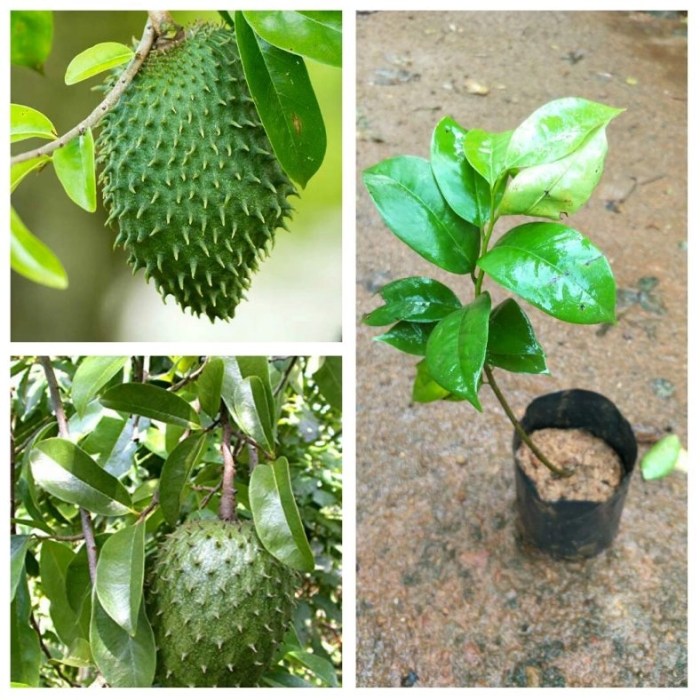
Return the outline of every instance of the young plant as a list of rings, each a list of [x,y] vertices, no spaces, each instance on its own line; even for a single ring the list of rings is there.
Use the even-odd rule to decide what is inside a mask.
[[[548,373],[546,359],[524,308],[512,297],[492,308],[491,295],[482,287],[486,275],[517,296],[559,320],[580,324],[615,323],[616,284],[607,259],[588,239],[561,219],[575,213],[589,198],[602,175],[607,148],[606,125],[623,110],[571,96],[544,104],[513,131],[492,133],[477,129],[466,130],[450,117],[443,117],[433,132],[430,160],[408,155],[387,159],[364,171],[364,183],[388,228],[413,250],[442,270],[470,278],[474,297],[465,304],[451,288],[427,276],[397,279],[379,290],[384,304],[364,317],[364,323],[374,326],[394,325],[376,339],[419,357],[412,398],[420,403],[443,399],[466,400],[481,412],[479,393],[484,382],[490,386],[521,438],[550,470],[563,477],[567,473],[543,456],[521,427],[495,381],[494,368],[534,374]],[[497,221],[506,215],[525,215],[551,221],[534,221],[518,225],[491,243]]]

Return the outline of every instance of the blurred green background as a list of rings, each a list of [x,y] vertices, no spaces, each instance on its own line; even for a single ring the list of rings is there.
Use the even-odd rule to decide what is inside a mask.
[[[133,277],[122,249],[113,250],[114,232],[104,226],[106,218],[98,193],[98,211],[90,215],[67,199],[51,167],[26,178],[12,196],[12,203],[28,228],[57,254],[69,275],[69,288],[61,292],[31,283],[13,272],[11,282],[11,341],[340,341],[341,327],[341,69],[306,61],[325,121],[328,143],[325,161],[298,198],[291,199],[295,210],[290,232],[278,231],[272,255],[263,262],[248,295],[248,301],[241,304],[233,321],[212,323],[183,312],[170,297],[165,305],[154,287],[147,283],[140,272]],[[27,105],[44,112],[62,134],[90,113],[103,95],[89,88],[102,82],[101,75],[68,88],[63,81],[66,66],[76,54],[103,40],[128,43],[142,35],[146,12],[95,12],[63,11],[54,13],[54,43],[43,76],[23,67],[11,67],[11,102]],[[184,25],[199,20],[221,22],[216,12],[172,12],[176,21]],[[28,141],[14,145],[14,153],[34,148],[39,143]]]

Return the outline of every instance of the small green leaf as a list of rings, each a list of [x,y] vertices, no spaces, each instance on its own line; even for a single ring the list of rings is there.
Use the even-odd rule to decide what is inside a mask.
[[[667,435],[652,446],[640,461],[640,466],[643,478],[646,480],[659,479],[668,475],[674,471],[683,452],[681,441],[677,435]]]
[[[421,256],[441,268],[457,274],[465,274],[472,271],[479,251],[479,232],[477,228],[461,218],[451,209],[436,184],[429,162],[421,158],[410,156],[402,156],[383,161],[364,171],[363,179],[368,191],[388,228],[401,240]]]
[[[430,373],[426,359],[422,359],[416,366],[416,375],[414,383],[412,397],[414,401],[421,403],[427,403],[446,398],[450,396],[450,391],[442,387],[435,381]]]
[[[514,130],[505,155],[507,169],[521,168],[552,163],[570,154],[582,145],[594,131],[606,125],[624,110],[611,107],[581,98],[569,97],[552,101],[539,108]]]
[[[136,634],[132,636],[112,620],[102,607],[96,594],[93,598],[90,632],[90,645],[93,659],[110,687],[150,687],[153,681],[156,665],[156,649],[153,633],[142,603],[139,613]]]
[[[170,454],[166,460],[161,473],[159,495],[159,502],[166,522],[171,526],[175,526],[179,518],[182,495],[183,490],[192,468],[199,460],[206,436],[204,434],[191,436],[180,442]]]
[[[257,534],[265,547],[272,555],[290,567],[303,571],[314,571],[314,558],[307,539],[292,490],[288,463],[286,458],[280,457],[272,464],[260,464],[252,471],[249,488],[250,504]]]
[[[464,140],[468,132],[449,117],[444,117],[434,129],[431,147],[431,165],[435,179],[443,195],[452,209],[462,218],[477,226],[483,226],[489,219],[491,211],[490,190],[489,184],[472,166],[467,159],[464,150]]]
[[[314,372],[313,377],[321,393],[328,403],[338,411],[342,411],[342,357],[336,356],[326,356],[322,365]]]
[[[515,227],[504,235],[478,262],[478,266],[500,284],[550,315],[564,321],[581,324],[610,323],[615,322],[615,282],[609,264],[601,252],[582,234],[562,224],[535,222]]]
[[[224,369],[223,359],[216,357],[209,357],[206,361],[205,365],[201,373],[196,382],[197,395],[201,406],[204,411],[209,417],[213,418],[217,416],[220,410],[222,385]]]
[[[19,163],[11,165],[10,182],[11,180],[11,192],[14,192],[17,187],[29,173],[42,168],[52,159],[44,154]]]
[[[53,156],[54,168],[57,176],[69,198],[82,208],[91,213],[96,211],[96,186],[94,148],[94,141],[91,129],[88,128],[85,133],[76,137],[63,147],[56,150]]]
[[[11,266],[14,271],[32,281],[55,289],[65,289],[68,285],[67,275],[60,261],[52,251],[29,231],[14,209],[11,207]]]
[[[163,422],[185,427],[200,428],[198,416],[189,403],[179,396],[160,387],[151,384],[137,383],[124,383],[108,389],[102,396],[100,400],[103,406],[125,413],[139,415]]]
[[[338,11],[244,11],[243,15],[254,31],[266,41],[281,49],[330,65],[340,67],[342,63],[342,13]]]
[[[482,411],[478,396],[482,371],[485,360],[487,347],[491,301],[488,292],[483,292],[472,303],[452,313],[440,321],[430,336],[427,345],[426,358],[430,374],[438,384],[459,398],[467,399],[477,410]]]
[[[11,143],[13,143],[32,138],[40,138],[50,140],[57,138],[57,134],[54,126],[47,116],[39,111],[27,106],[16,104],[11,104]]]
[[[366,315],[363,319],[364,323],[371,326],[378,326],[390,324],[400,320],[427,323],[438,321],[456,309],[461,308],[461,303],[452,290],[438,281],[425,277],[411,277],[399,279],[386,285],[379,291],[386,304],[378,308]]]
[[[53,15],[51,11],[11,11],[11,33],[10,37],[11,47],[11,64],[25,66],[42,73],[44,64],[51,50],[53,35]]]
[[[128,357],[95,356],[87,356],[81,362],[74,376],[71,394],[78,415],[85,416],[88,404],[97,394],[124,366],[128,360]]]
[[[537,374],[549,373],[547,368],[545,355],[535,336],[534,331],[526,314],[514,299],[507,299],[491,311],[487,351],[486,364],[497,366],[510,371]]]
[[[11,602],[10,619],[10,637],[11,659],[10,680],[16,683],[22,683],[32,687],[38,687],[40,680],[41,652],[38,635],[29,622],[31,610],[31,601],[26,576],[22,576],[18,584],[15,597]]]
[[[11,537],[11,600],[13,600],[24,569],[26,553],[31,539],[29,535],[13,535]]]
[[[607,149],[605,127],[600,127],[578,148],[572,153],[556,162],[522,169],[508,184],[499,207],[499,214],[523,214],[531,216],[539,216],[558,220],[564,215],[571,215],[587,202],[602,176]]]
[[[477,129],[468,131],[464,139],[464,151],[467,159],[474,169],[484,178],[492,188],[502,177],[507,172],[506,161],[506,150],[513,132],[509,131],[496,133],[487,132]]]
[[[299,663],[311,672],[328,687],[338,687],[337,675],[333,664],[328,660],[312,653],[300,650],[294,650],[287,653],[287,657]]]
[[[131,526],[127,526],[111,535],[103,545],[97,564],[95,582],[95,592],[102,608],[116,623],[133,637],[137,633],[139,614],[142,605],[144,574],[144,522]]]
[[[37,484],[57,498],[84,508],[92,512],[108,516],[125,514],[131,511],[131,499],[124,486],[116,479],[101,468],[92,458],[76,445],[69,441],[59,438],[51,438],[38,443],[32,450],[29,458],[33,475]]]
[[[130,61],[134,55],[134,51],[124,44],[113,42],[104,42],[90,47],[73,58],[66,70],[65,79],[66,85],[72,85]]]
[[[382,342],[392,346],[405,353],[423,356],[425,355],[427,342],[430,335],[437,323],[420,323],[401,321],[384,333],[374,338],[374,340]]]
[[[323,119],[303,58],[273,46],[254,34],[240,10],[235,12],[236,36],[246,79],[261,120],[280,163],[289,176],[303,187],[318,169],[323,161],[326,149],[326,135]]]

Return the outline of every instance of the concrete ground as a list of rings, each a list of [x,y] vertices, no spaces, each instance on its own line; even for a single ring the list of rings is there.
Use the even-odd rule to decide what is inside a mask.
[[[678,475],[645,484],[637,471],[633,477],[618,539],[610,551],[583,563],[558,562],[523,551],[515,539],[511,427],[487,387],[482,391],[483,415],[466,403],[412,404],[410,398],[415,359],[371,340],[378,330],[359,325],[357,345],[357,684],[361,686],[683,686],[687,684],[686,479]],[[605,252],[617,277],[620,321],[615,327],[571,326],[526,308],[547,355],[552,377],[498,374],[500,385],[518,414],[539,394],[574,386],[602,392],[614,401],[643,438],[672,431],[687,439],[686,198],[687,132],[686,24],[676,13],[384,12],[357,16],[358,248],[357,276],[358,318],[379,304],[373,294],[391,278],[426,274],[471,294],[466,280],[439,271],[403,245],[384,227],[362,185],[358,172],[384,158],[401,154],[428,156],[432,128],[447,113],[465,126],[497,131],[515,127],[538,106],[556,97],[578,95],[627,109],[608,129],[610,150],[603,179],[588,205],[569,221]],[[505,293],[491,284],[495,305]]]

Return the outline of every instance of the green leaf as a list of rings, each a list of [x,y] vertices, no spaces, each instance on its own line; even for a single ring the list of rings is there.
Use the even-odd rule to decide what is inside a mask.
[[[16,591],[24,570],[26,553],[31,539],[30,535],[17,535],[13,534],[11,537],[11,600],[14,599]]]
[[[213,357],[209,357],[206,362],[202,371],[196,382],[197,395],[202,408],[209,417],[213,418],[217,416],[220,409],[222,384],[224,369],[224,365],[221,358]]]
[[[483,366],[485,361],[488,336],[491,301],[488,292],[483,292],[472,303],[451,314],[438,323],[428,340],[426,358],[430,374],[438,384],[459,398],[467,399],[477,410],[482,411],[478,396]]]
[[[274,408],[275,404],[271,382],[268,358],[264,356],[236,356],[236,361],[238,365],[242,378],[253,376],[258,377],[262,382],[265,394],[266,402],[268,409],[270,423],[273,429],[272,433],[274,437],[275,431],[276,417]]]
[[[446,398],[450,396],[450,392],[438,384],[433,378],[429,370],[427,360],[423,359],[417,364],[412,396],[413,400],[420,403],[427,403]]]
[[[269,44],[253,32],[241,12],[237,11],[235,15],[236,36],[246,79],[261,120],[280,163],[288,175],[303,187],[318,169],[323,161],[326,149],[326,134],[322,115],[303,59]]]
[[[139,613],[142,605],[144,574],[144,522],[131,526],[127,526],[111,535],[103,545],[97,564],[95,582],[95,592],[102,608],[115,622],[132,636],[137,633]]]
[[[10,680],[16,683],[23,683],[28,686],[35,687],[39,686],[40,678],[41,652],[38,635],[30,624],[29,619],[31,611],[31,600],[26,577],[22,576],[17,588],[15,597],[11,603],[10,618],[10,636],[11,658]]]
[[[124,418],[104,415],[100,419],[98,424],[79,445],[96,460],[101,467],[114,476],[118,478],[122,476],[131,468],[138,446],[138,442],[134,440],[134,427],[132,422]],[[97,402],[93,402],[90,406],[94,406]]]
[[[11,137],[10,142],[13,143],[32,138],[40,138],[50,140],[57,138],[57,133],[53,124],[44,114],[30,107],[17,104],[11,104]]]
[[[477,226],[482,226],[489,221],[491,210],[489,183],[474,169],[467,159],[464,150],[464,140],[468,132],[450,117],[444,117],[437,125],[433,133],[431,148],[431,165],[435,179],[444,197],[454,212],[464,219]]]
[[[166,460],[161,473],[159,495],[159,502],[166,522],[171,526],[175,526],[179,518],[183,490],[192,468],[199,460],[205,441],[206,436],[202,434],[189,437],[178,444]]]
[[[624,110],[611,107],[581,98],[569,97],[552,101],[539,108],[515,129],[510,140],[505,157],[507,169],[530,167],[554,162],[568,155],[580,147],[594,131],[606,125]]]
[[[527,316],[514,299],[506,299],[491,312],[487,350],[486,364],[497,366],[510,371],[537,374],[548,374],[545,355],[535,336],[534,331]]]
[[[79,416],[85,416],[88,404],[97,394],[124,366],[128,360],[128,357],[95,356],[87,356],[81,362],[74,376],[71,393],[74,405]]]
[[[88,128],[85,133],[74,138],[63,147],[56,150],[53,156],[54,168],[57,176],[69,198],[82,208],[91,213],[96,211],[96,186],[94,148],[94,141],[91,129]]]
[[[556,162],[522,169],[508,184],[499,207],[499,214],[523,214],[531,216],[539,216],[559,220],[562,215],[573,214],[587,202],[602,176],[607,149],[605,127],[600,127],[574,152]]]
[[[66,85],[72,85],[96,75],[128,62],[133,58],[134,52],[131,48],[123,44],[115,42],[104,42],[90,47],[73,58],[66,70],[65,79]]]
[[[53,663],[72,667],[81,668],[89,666],[93,664],[89,643],[86,638],[76,638],[69,648],[69,652],[65,657]]]
[[[388,228],[401,240],[421,256],[443,269],[458,274],[465,274],[472,271],[479,252],[479,232],[476,227],[459,217],[448,205],[436,183],[429,162],[421,158],[410,156],[401,156],[383,161],[363,172],[363,181]]]
[[[440,320],[456,309],[461,308],[461,303],[453,291],[443,284],[435,280],[425,277],[410,277],[393,281],[382,288],[379,293],[387,303],[364,316],[363,323],[372,326],[381,326],[403,320],[421,323],[430,323]]]
[[[287,657],[296,661],[311,672],[328,687],[338,687],[338,682],[336,672],[332,663],[328,660],[312,653],[300,650],[295,650],[288,652]]]
[[[640,461],[640,466],[643,478],[646,480],[659,479],[669,475],[675,469],[680,456],[683,450],[681,442],[677,435],[667,435],[652,446]]]
[[[432,331],[437,324],[435,323],[420,323],[401,321],[384,333],[374,338],[374,340],[382,342],[392,346],[405,353],[423,356],[425,355],[427,342]]]
[[[19,163],[11,165],[10,182],[11,180],[11,192],[14,192],[17,187],[28,174],[35,170],[43,168],[51,159],[49,156],[41,155]]]
[[[153,681],[156,665],[156,647],[151,627],[142,604],[138,616],[136,634],[132,636],[112,620],[102,607],[96,594],[93,599],[90,633],[90,644],[92,655],[98,667],[108,684],[113,687],[150,687]]]
[[[314,558],[307,539],[292,490],[288,463],[286,458],[280,457],[272,464],[259,464],[251,474],[249,489],[250,504],[257,534],[266,549],[275,557],[292,568],[304,571],[314,571]]]
[[[14,209],[11,207],[11,266],[14,271],[32,281],[50,287],[58,289],[65,289],[68,285],[67,275],[60,261],[52,251],[29,231]]]
[[[53,16],[51,11],[11,11],[11,64],[25,66],[42,73],[44,64],[51,50],[53,35]]]
[[[611,269],[605,257],[590,241],[577,231],[562,224],[535,222],[516,227],[504,235],[478,262],[478,266],[503,286],[555,318],[573,323],[586,324],[615,322],[615,283]]]
[[[266,41],[281,49],[330,65],[340,67],[342,63],[342,13],[338,11],[244,11],[243,15],[254,31]]]
[[[38,443],[32,450],[29,457],[32,471],[36,483],[55,497],[84,508],[92,512],[109,516],[126,514],[132,510],[130,496],[122,484],[116,479],[101,468],[92,458],[76,445],[69,441],[59,438],[51,438]]]
[[[464,151],[467,159],[473,168],[484,178],[492,188],[507,171],[506,162],[506,150],[513,132],[509,131],[496,133],[487,132],[477,129],[468,131],[464,139]]]
[[[314,372],[313,377],[322,395],[331,406],[338,411],[342,411],[342,357],[338,356],[326,356],[322,365]]]
[[[125,413],[139,415],[163,422],[185,427],[200,428],[198,416],[189,403],[179,396],[160,387],[151,384],[137,383],[124,383],[108,389],[102,396],[100,400],[103,406]]]

